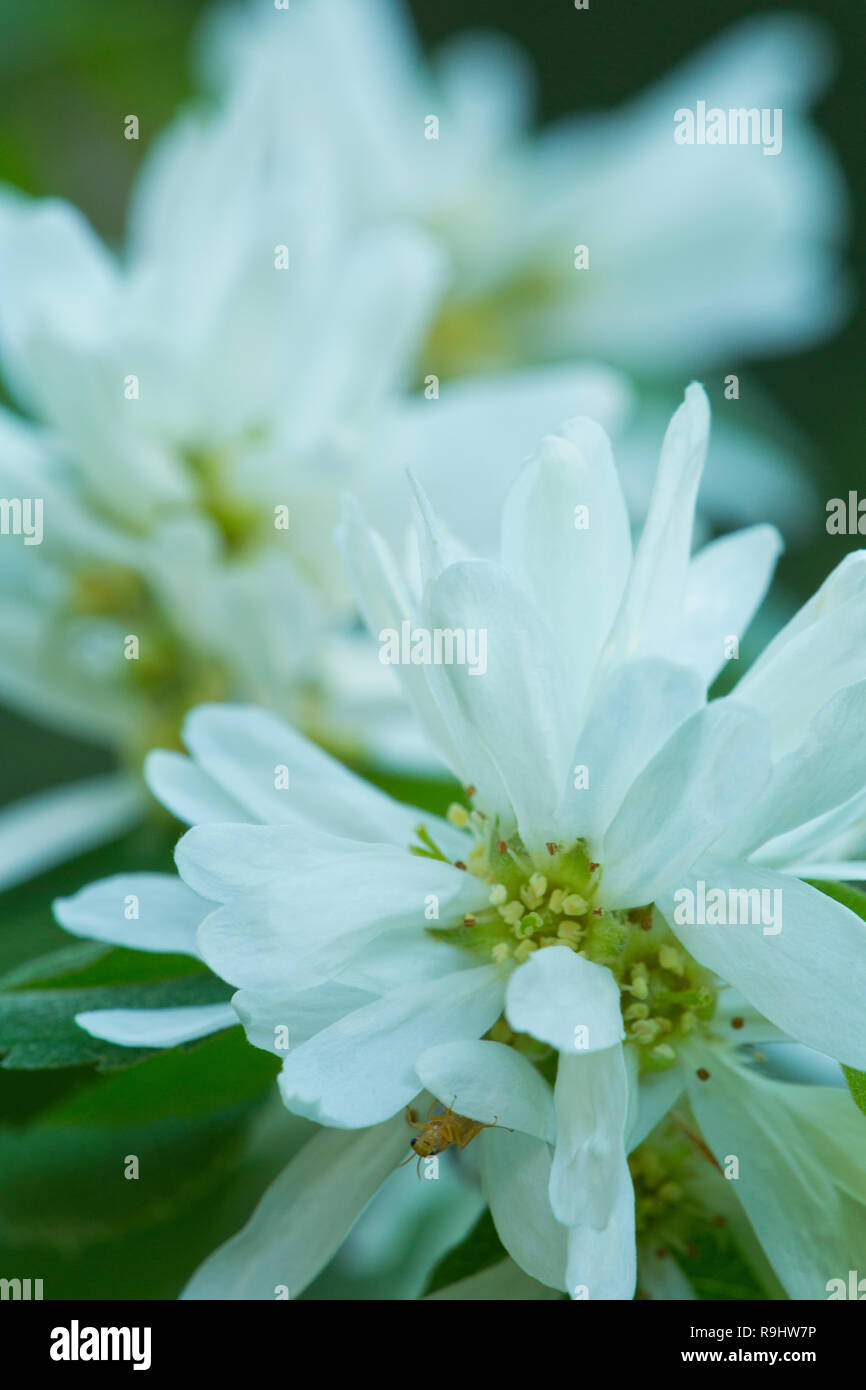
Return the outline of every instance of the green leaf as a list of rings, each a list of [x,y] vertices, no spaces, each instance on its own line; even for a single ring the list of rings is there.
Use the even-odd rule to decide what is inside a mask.
[[[866,894],[848,884],[823,881],[812,881],[812,886],[851,910],[866,922]],[[843,1071],[852,1097],[859,1108],[866,1114],[866,1072],[843,1065]]]
[[[249,1044],[240,1028],[233,1028],[202,1040],[191,1049],[171,1048],[152,1055],[133,1068],[92,1074],[90,1084],[55,1103],[46,1119],[56,1125],[101,1125],[107,1128],[152,1122],[174,1116],[191,1118],[262,1096],[273,1085],[281,1064],[277,1057]]]
[[[46,989],[67,980],[71,973],[75,975],[75,988],[129,985],[210,973],[199,959],[183,954],[139,951],[98,942],[85,941],[22,964],[0,979],[0,990],[18,989],[28,984],[40,989]]]
[[[499,1239],[489,1208],[482,1215],[462,1242],[442,1257],[431,1272],[423,1297],[445,1288],[494,1265],[507,1258],[507,1252]]]
[[[866,893],[859,890],[848,884],[825,881],[810,880],[811,886],[847,907],[864,920],[866,920]]]
[[[0,1051],[5,1051],[3,1067],[32,1069],[75,1066],[94,1062],[99,1068],[127,1066],[152,1054],[157,1049],[120,1047],[90,1036],[75,1023],[75,1014],[97,1009],[178,1007],[223,1002],[231,997],[232,989],[210,973],[203,972],[189,977],[113,987],[98,986],[86,988],[18,990],[0,994]]]
[[[54,1115],[16,1135],[0,1129],[0,1158],[5,1178],[0,1188],[0,1271],[43,1277],[45,1299],[174,1299],[205,1257],[242,1227],[270,1184],[315,1127],[285,1111],[272,1087],[263,1099],[210,1116],[164,1121],[159,1124],[69,1127],[54,1123]],[[139,1157],[139,1178],[125,1177],[129,1154]],[[141,1070],[135,1067],[111,1079],[130,1084]]]
[[[843,1064],[842,1068],[852,1097],[860,1109],[866,1113],[866,1072],[856,1070]]]
[[[83,970],[113,950],[109,944],[96,941],[82,941],[21,963],[0,976],[0,990],[12,989],[33,984],[41,984],[60,979]]]

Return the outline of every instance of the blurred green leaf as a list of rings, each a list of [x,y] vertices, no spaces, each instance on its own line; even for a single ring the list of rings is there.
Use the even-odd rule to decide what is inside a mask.
[[[0,1190],[0,1267],[9,1274],[43,1278],[45,1299],[175,1299],[201,1260],[243,1225],[272,1181],[315,1128],[287,1112],[271,1090],[266,1099],[209,1117],[107,1130],[96,1125],[74,1129],[54,1124],[55,1115],[16,1138],[0,1130],[0,1161],[9,1177]],[[125,1179],[126,1155],[139,1156],[139,1179]],[[138,1074],[137,1068],[115,1078],[128,1084]]]
[[[866,922],[866,894],[850,885],[823,881],[813,881],[813,886],[848,908]],[[860,1109],[866,1113],[866,1072],[860,1071],[848,1066],[843,1065],[843,1070],[852,1097]]]
[[[81,971],[112,951],[111,945],[96,941],[81,941],[14,967],[0,977],[0,990],[14,989],[28,985],[45,984]]]
[[[183,1048],[175,1048],[156,1053],[129,1070],[97,1075],[86,1089],[77,1091],[53,1107],[50,1117],[52,1124],[77,1125],[98,1123],[110,1128],[127,1124],[155,1121],[174,1116],[195,1117],[262,1095],[273,1083],[280,1067],[279,1059],[249,1044],[239,1026]]]
[[[179,978],[209,972],[199,959],[182,954],[137,951],[100,942],[84,941],[75,945],[22,964],[0,980],[0,990],[17,989],[27,985],[46,990],[74,975],[76,988],[99,986],[116,986]]]
[[[0,1208],[0,1236],[6,1240],[32,1239],[49,1240],[62,1248],[109,1239],[126,1231],[140,1229],[185,1205],[228,1173],[242,1135],[247,1110],[242,1105],[191,1121],[175,1117],[143,1125],[119,1126],[109,1132],[100,1126],[55,1126],[46,1118],[37,1126],[0,1134],[0,1163],[4,1176]],[[124,1176],[132,1158],[138,1159],[138,1178]]]
[[[111,987],[9,991],[0,995],[0,1051],[6,1051],[3,1067],[28,1069],[75,1066],[91,1061],[101,1068],[126,1066],[153,1054],[154,1050],[121,1047],[90,1036],[74,1022],[75,1014],[97,1009],[181,1007],[222,1002],[231,998],[232,989],[208,972],[190,977]]]
[[[489,1208],[482,1215],[462,1242],[444,1256],[433,1269],[422,1296],[425,1297],[493,1266],[508,1258],[507,1252],[499,1238]]]

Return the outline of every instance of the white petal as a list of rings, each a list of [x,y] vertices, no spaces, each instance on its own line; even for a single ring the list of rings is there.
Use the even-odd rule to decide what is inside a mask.
[[[678,726],[703,705],[703,688],[696,672],[655,657],[620,665],[609,675],[596,695],[574,751],[566,789],[556,818],[559,836],[570,839],[586,837],[592,848],[600,853],[602,839],[632,782]],[[587,777],[577,773],[586,767]]]
[[[230,1003],[169,1008],[140,1008],[95,1010],[75,1015],[75,1022],[92,1036],[123,1046],[170,1048],[184,1042],[195,1040],[238,1024],[238,1018]]]
[[[786,1034],[763,1016],[739,991],[729,985],[720,991],[713,1020],[714,1031],[718,1029],[733,1043],[739,1046],[756,1043],[762,1044],[786,1040]]]
[[[245,807],[230,795],[191,758],[173,751],[155,750],[147,755],[144,768],[147,783],[156,798],[177,818],[190,825],[216,820],[239,823],[251,817]]]
[[[717,700],[682,724],[636,779],[603,840],[601,898],[606,905],[625,907],[652,902],[671,882],[677,882],[701,853],[716,840],[735,815],[755,797],[769,778],[769,739],[765,719],[755,711],[730,700]]]
[[[506,1018],[516,1033],[526,1032],[566,1054],[610,1048],[624,1036],[619,989],[611,971],[580,956],[565,946],[551,946],[535,952],[511,974],[506,995]]]
[[[381,642],[387,632],[402,633],[402,623],[413,621],[414,607],[392,555],[382,536],[367,524],[357,504],[350,499],[345,505],[342,523],[335,534],[359,607],[372,637]],[[456,776],[466,784],[470,778],[469,770],[461,760],[461,754],[427,684],[423,667],[401,663],[393,668],[406,696],[434,746]]]
[[[454,35],[436,55],[436,74],[451,117],[461,132],[461,140],[492,154],[520,137],[531,119],[536,85],[531,64],[525,51],[501,33],[470,33]]]
[[[417,397],[402,410],[405,432],[402,452],[436,510],[442,517],[453,518],[455,498],[460,498],[459,536],[475,553],[490,559],[499,555],[501,515],[505,498],[525,461],[545,434],[555,431],[562,421],[576,415],[589,416],[614,436],[632,407],[632,392],[626,378],[609,368],[586,364],[577,367],[549,365],[496,375],[451,379],[436,403]]]
[[[850,800],[866,786],[866,743],[861,736],[866,724],[866,683],[866,679],[838,690],[811,720],[802,744],[774,766],[770,783],[758,799],[719,842],[717,849],[728,857],[747,855],[767,842],[811,821]]]
[[[776,924],[688,925],[677,920],[687,914],[688,900],[683,898],[677,906],[672,891],[656,901],[672,929],[694,958],[732,983],[762,1014],[794,1039],[856,1068],[866,1068],[866,1018],[863,1007],[866,924],[856,914],[805,883],[746,861],[736,862],[707,857],[679,884],[697,896],[699,877],[707,890],[766,892],[765,904]],[[752,915],[745,907],[736,909],[739,916]]]
[[[425,935],[426,913],[431,897],[437,900],[442,925],[479,910],[486,902],[485,885],[472,875],[445,864],[386,847],[348,846],[340,852],[312,850],[302,857],[287,850],[281,868],[264,855],[264,870],[272,876],[261,888],[250,874],[250,883],[239,894],[233,881],[216,880],[216,867],[205,857],[203,870],[193,866],[193,853],[202,849],[202,836],[222,827],[195,827],[181,844],[189,848],[177,861],[186,881],[226,898],[226,906],[208,916],[200,928],[197,945],[203,957],[221,977],[240,987],[263,991],[286,982],[293,988],[305,988],[344,971],[351,958],[367,954],[368,973],[376,968],[377,954],[371,943],[388,944],[386,938],[404,931],[422,946],[439,951],[443,970],[449,969],[450,949]]]
[[[648,513],[610,642],[609,660],[618,661],[642,655],[670,654],[680,624],[690,559],[695,502],[709,440],[710,408],[704,388],[694,383],[687,388],[684,401],[673,416],[663,442],[656,481]]]
[[[623,1161],[618,1170],[613,1206],[607,1224],[600,1230],[586,1224],[570,1228],[568,1244],[567,1284],[572,1299],[608,1300],[631,1300],[634,1294],[636,1275],[636,1262],[634,1194],[627,1164]]]
[[[555,1091],[557,1137],[550,1178],[550,1202],[555,1215],[566,1226],[588,1225],[598,1231],[607,1227],[616,1207],[624,1170],[628,1178],[625,1135],[629,1104],[629,1089],[624,1050],[619,1044],[585,1056],[560,1055]]]
[[[529,1277],[513,1260],[507,1258],[474,1275],[470,1275],[427,1296],[425,1301],[522,1301],[555,1300],[560,1297],[557,1292]]]
[[[503,1127],[522,1131],[542,1140],[553,1143],[556,1133],[551,1089],[533,1064],[514,1049],[495,1042],[474,1039],[436,1045],[421,1054],[416,1063],[416,1072],[423,1086],[447,1106],[452,1106],[456,1112],[486,1124],[496,1121]]]
[[[65,929],[77,935],[143,951],[181,953],[197,957],[196,932],[211,906],[175,876],[154,873],[116,875],[87,886],[70,898],[55,900],[53,907],[56,919]]]
[[[218,704],[200,706],[189,715],[183,729],[183,739],[200,766],[232,797],[240,801],[254,818],[273,823],[303,823],[320,826],[332,834],[348,834],[355,838],[407,844],[418,822],[418,813],[398,803],[359,778],[275,716],[259,708]],[[281,768],[288,768],[288,787],[277,786]]]
[[[357,1132],[323,1131],[309,1141],[270,1186],[246,1225],[202,1264],[180,1295],[183,1300],[275,1300],[285,1288],[291,1300],[298,1296],[336,1252],[359,1215],[408,1146],[408,1131],[402,1116],[387,1123]]]
[[[337,1127],[355,1127],[385,1119],[407,1104],[419,1090],[415,1067],[418,1057],[434,1044],[482,1036],[501,1013],[503,990],[501,974],[496,968],[484,966],[401,989],[344,1017],[290,1054],[279,1079],[281,1092],[289,1110]]]
[[[147,798],[138,780],[119,774],[111,774],[53,788],[6,806],[0,812],[0,889],[6,889],[75,855],[118,837],[138,821],[146,810]]]
[[[425,668],[431,690],[460,750],[461,761],[472,768],[471,780],[487,813],[500,814],[504,826],[516,816],[524,842],[531,848],[544,846],[559,796],[563,765],[570,749],[564,676],[553,638],[541,615],[499,567],[480,560],[451,565],[428,589],[422,611],[423,625],[430,630],[441,629],[476,633],[487,644],[484,667],[452,664],[430,665]]]
[[[436,578],[448,565],[470,558],[470,553],[448,530],[441,518],[435,514],[421,484],[410,473],[409,480],[412,496],[412,512],[419,548],[419,559],[422,587],[431,579]]]
[[[814,1050],[797,1043],[785,1042],[768,1042],[761,1045],[760,1073],[774,1080],[819,1086],[831,1086],[846,1088],[847,1084],[844,1073],[839,1063]]]
[[[809,861],[786,866],[786,870],[798,877],[811,880],[850,881],[863,883],[866,879],[866,861],[807,862]]]
[[[56,199],[35,201],[5,197],[0,202],[0,247],[2,251],[2,317],[0,323],[5,373],[24,400],[38,408],[46,403],[46,376],[40,368],[39,346],[58,335],[79,347],[97,339],[116,286],[117,270],[109,255],[81,214],[72,206]]]
[[[284,1060],[287,1049],[298,1046],[347,1014],[377,999],[374,993],[335,981],[303,990],[273,992],[269,994],[240,989],[232,998],[232,1005],[246,1032],[248,1040],[254,1045]]]
[[[850,856],[860,859],[866,846],[866,787],[848,801],[788,833],[762,844],[751,856],[754,860],[787,872],[800,863],[823,861],[846,863]],[[846,874],[829,873],[824,875],[816,874],[801,874],[802,877],[848,877]]]
[[[577,417],[543,440],[533,458],[522,469],[506,500],[502,521],[502,563],[522,589],[530,595],[556,637],[565,656],[570,706],[574,717],[582,710],[596,661],[619,605],[632,559],[629,521],[609,441],[603,427],[584,417]],[[578,529],[577,507],[585,507],[587,524]]]
[[[759,525],[719,538],[701,549],[691,561],[687,572],[681,632],[674,650],[675,659],[696,666],[708,686],[725,664],[727,640],[731,637],[741,640],[768,589],[778,557],[783,547],[781,536],[774,526]]]
[[[866,679],[866,550],[853,552],[835,569],[822,586],[769,645],[738,684],[737,696],[765,711],[773,726],[773,752],[776,759],[797,747],[804,737],[810,720],[841,687]]]
[[[384,226],[380,224],[367,233],[359,233],[346,248],[343,264],[334,268],[339,282],[321,307],[320,316],[328,327],[317,350],[316,370],[308,379],[304,410],[316,422],[317,434],[325,424],[370,412],[370,403],[389,398],[410,377],[410,365],[419,342],[424,340],[448,269],[444,250],[419,226]],[[358,353],[369,366],[370,375],[358,371]],[[337,309],[328,324],[327,311],[336,305]]]
[[[678,1100],[686,1083],[685,1069],[678,1064],[659,1072],[650,1072],[641,1077],[632,1088],[635,1101],[634,1112],[630,1113],[627,1140],[627,1149],[630,1153],[653,1131]]]
[[[693,1080],[688,1092],[705,1139],[721,1163],[731,1153],[740,1159],[736,1193],[789,1296],[793,1299],[826,1299],[830,1278],[847,1279],[849,1269],[857,1269],[866,1237],[866,1176],[862,1156],[862,1115],[846,1092],[831,1088],[791,1085],[765,1080],[753,1071],[745,1071],[715,1051],[705,1048],[705,1068],[711,1073],[708,1081]]]
[[[550,1287],[564,1290],[567,1253],[567,1231],[554,1217],[548,1197],[551,1156],[548,1145],[518,1131],[512,1134],[497,1129],[485,1131],[479,1138],[482,1180],[498,1235],[514,1261],[533,1278]]]

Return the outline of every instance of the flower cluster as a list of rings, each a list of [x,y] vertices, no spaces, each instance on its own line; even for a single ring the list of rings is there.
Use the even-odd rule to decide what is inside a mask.
[[[350,1129],[392,1124],[422,1089],[478,1125],[484,1187],[503,1243],[530,1276],[576,1297],[630,1298],[636,1279],[635,1197],[628,1157],[686,1096],[713,1148],[715,1099],[769,1085],[745,1066],[743,1043],[790,1039],[855,1068],[866,1067],[866,1035],[861,1004],[866,927],[856,914],[802,881],[841,833],[863,818],[866,756],[850,752],[866,711],[866,646],[837,639],[866,629],[866,568],[862,551],[841,565],[727,696],[707,702],[707,686],[725,660],[725,637],[743,632],[764,594],[780,543],[772,527],[755,527],[691,553],[691,524],[710,426],[705,393],[692,385],[666,433],[648,517],[634,552],[610,446],[600,426],[580,417],[543,442],[516,479],[503,508],[501,561],[467,558],[416,489],[420,592],[414,602],[383,542],[351,508],[341,540],[371,626],[407,614],[420,626],[486,629],[490,667],[481,681],[457,664],[400,667],[409,700],[466,792],[444,820],[394,802],[360,782],[280,721],[255,710],[210,705],[193,713],[183,734],[192,759],[156,752],[148,763],[152,789],[192,827],[176,851],[180,880],[107,880],[58,905],[59,921],[75,932],[146,948],[195,951],[237,990],[232,1003],[254,1045],[276,1051],[284,1029],[292,1040],[278,1080],[287,1107],[327,1126]],[[784,898],[784,931],[769,936],[757,920],[724,931],[680,920],[675,894],[701,880],[742,893],[771,888]],[[126,1043],[195,1037],[228,1021],[222,1011],[87,1014],[78,1021],[95,1035]],[[639,1231],[677,1197],[673,1178],[638,1205]],[[791,1290],[816,1289],[814,1268],[793,1271],[782,1261],[777,1272]],[[130,891],[142,896],[139,923],[120,923],[119,906]],[[574,528],[575,499],[590,499],[590,530]],[[274,784],[278,767],[289,769],[288,786]],[[855,877],[863,866],[850,862],[836,871]],[[854,1105],[839,1091],[843,1116]]]

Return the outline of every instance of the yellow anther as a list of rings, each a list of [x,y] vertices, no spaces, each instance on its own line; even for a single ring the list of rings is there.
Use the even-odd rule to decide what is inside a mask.
[[[645,976],[639,974],[635,979],[633,973],[633,983],[629,986],[624,986],[624,988],[634,995],[637,999],[644,1000],[648,997],[649,991],[649,987],[648,982]]]
[[[538,943],[528,938],[521,941],[516,948],[514,952],[514,960],[519,963],[524,963],[532,953],[538,949]]]
[[[565,897],[565,892],[561,889],[556,889],[551,892],[549,903],[549,910],[555,914],[562,913],[562,904]]]
[[[575,945],[581,938],[583,934],[582,928],[575,922],[561,922],[557,929],[557,939],[571,945]]]
[[[668,1043],[660,1043],[653,1047],[651,1055],[655,1058],[661,1061],[676,1061],[676,1052]]]
[[[658,1035],[659,1029],[657,1020],[653,1018],[635,1020],[632,1029],[632,1033],[636,1040],[642,1043],[654,1043]]]
[[[539,872],[534,872],[529,879],[529,885],[532,890],[540,900],[546,892],[547,888],[547,880],[545,876]]]
[[[687,1034],[694,1032],[698,1025],[698,1018],[692,1011],[688,1010],[682,1013],[679,1020],[680,1027],[683,1033]]]
[[[513,950],[508,942],[499,942],[492,948],[492,957],[497,964],[505,964],[510,958]]]
[[[533,910],[539,906],[542,899],[529,884],[524,884],[519,890],[519,896],[528,909]]]
[[[467,827],[469,823],[469,813],[465,807],[458,803],[452,803],[448,808],[446,815],[448,821],[456,827],[463,829]]]
[[[508,895],[507,888],[502,884],[494,884],[491,888],[488,897],[490,904],[494,906],[500,906],[507,902]]]
[[[569,916],[579,916],[585,914],[588,908],[588,904],[584,898],[579,894],[575,893],[570,893],[563,899],[562,906],[562,911]]]
[[[499,907],[500,916],[508,923],[512,924],[521,919],[524,913],[524,906],[520,901],[512,900]]]
[[[658,959],[661,967],[678,975],[683,975],[685,968],[685,962],[679,950],[669,944],[665,944],[660,947]]]
[[[649,1017],[649,1007],[646,1003],[634,1002],[625,1009],[623,1016],[626,1021],[631,1021],[639,1019],[645,1019]]]
[[[548,947],[561,944],[560,940],[556,937],[550,936],[543,936],[540,940],[540,947]]]

